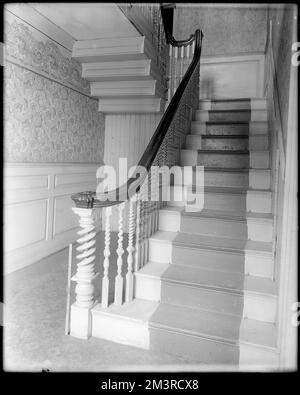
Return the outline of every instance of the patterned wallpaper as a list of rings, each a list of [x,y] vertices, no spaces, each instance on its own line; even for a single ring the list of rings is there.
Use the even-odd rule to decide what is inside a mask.
[[[97,111],[98,102],[80,92],[87,89],[89,83],[80,77],[80,65],[72,59],[65,58],[61,53],[58,46],[49,40],[45,43],[39,42],[32,37],[28,28],[22,24],[18,24],[6,29],[6,56],[18,60],[24,67],[7,61],[4,70],[4,160],[10,162],[57,162],[98,163],[103,161],[105,120],[103,114]],[[44,77],[26,68],[27,64],[33,70],[41,71],[46,75]],[[69,85],[65,86],[51,79],[51,77]],[[75,86],[72,90],[69,86]],[[22,37],[20,32],[24,33]]]

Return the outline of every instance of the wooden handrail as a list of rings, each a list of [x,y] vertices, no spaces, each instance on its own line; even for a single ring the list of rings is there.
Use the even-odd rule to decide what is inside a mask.
[[[190,36],[188,40],[176,41],[173,37],[169,37],[170,44],[176,46],[185,46],[190,44],[195,40],[195,49],[193,59],[169,104],[167,109],[157,127],[137,166],[145,168],[146,172],[138,177],[137,176],[129,178],[126,183],[116,189],[102,194],[98,194],[94,191],[87,191],[78,193],[71,196],[71,198],[75,203],[76,207],[83,208],[96,208],[112,206],[127,200],[133,195],[138,192],[146,177],[160,148],[163,141],[178,109],[181,99],[192,76],[200,60],[203,34],[198,28],[195,33]]]

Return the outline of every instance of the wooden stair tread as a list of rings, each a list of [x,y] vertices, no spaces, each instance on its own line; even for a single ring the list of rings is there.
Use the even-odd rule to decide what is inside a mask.
[[[202,337],[207,337],[212,339],[239,345],[241,342],[270,348],[276,353],[276,334],[275,325],[268,323],[251,320],[242,319],[239,317],[214,312],[175,305],[161,303],[158,308],[150,319],[149,326],[182,333],[183,334]]]
[[[206,236],[198,234],[194,234],[179,232],[176,236],[173,241],[173,245],[195,248],[202,248],[218,250],[241,253],[245,253],[245,250],[259,253],[268,254],[268,255],[272,254],[272,242],[261,242],[255,241],[229,238],[213,236]]]

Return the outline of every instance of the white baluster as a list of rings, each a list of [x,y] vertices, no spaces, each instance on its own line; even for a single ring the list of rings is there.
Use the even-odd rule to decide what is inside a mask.
[[[126,276],[126,294],[125,296],[126,302],[131,302],[133,298],[133,275],[132,271],[133,267],[133,254],[135,249],[133,245],[134,234],[135,222],[134,203],[135,205],[134,199],[131,199],[129,205],[129,218],[128,241],[128,248],[127,246],[128,255],[127,259],[128,269]]]
[[[136,217],[136,235],[135,254],[135,262],[134,271],[136,272],[140,269],[141,259],[142,248],[141,243],[141,227],[142,223],[141,218],[141,203],[140,196],[138,196],[136,207],[137,214]]]
[[[117,263],[117,274],[115,278],[115,293],[114,302],[117,306],[122,304],[123,294],[123,284],[122,269],[123,259],[122,257],[124,252],[123,245],[123,212],[125,207],[125,203],[123,203],[119,205],[118,210],[119,215],[118,228],[118,245],[117,252],[118,256]]]
[[[96,243],[95,220],[95,209],[73,208],[73,212],[79,216],[79,224],[81,228],[77,233],[80,237],[76,242],[80,245],[75,249],[80,253],[75,257],[78,259],[76,275],[71,278],[77,283],[75,289],[76,299],[75,303],[71,306],[71,327],[70,334],[73,336],[87,339],[91,334],[91,324],[90,309],[95,305],[94,294],[94,289],[93,280],[97,277],[98,273],[95,272],[95,266],[94,262],[96,257],[95,253],[96,249],[95,247]]]
[[[103,261],[104,270],[102,282],[102,299],[101,301],[103,309],[108,307],[109,297],[109,279],[108,274],[109,268],[110,246],[110,223],[112,211],[112,207],[107,207],[105,210],[105,236],[104,257],[104,263]]]
[[[183,70],[184,56],[185,48],[186,47],[182,46],[180,48],[180,71],[179,84],[182,80],[183,76]]]
[[[170,43],[169,48],[169,77],[168,75],[169,81],[168,98],[168,103],[170,103],[172,97],[173,91],[173,74],[172,70],[173,60],[172,54],[173,50],[172,51],[172,46]]]
[[[174,95],[178,86],[178,76],[179,78],[178,69],[178,47],[174,47],[174,88],[173,95]]]

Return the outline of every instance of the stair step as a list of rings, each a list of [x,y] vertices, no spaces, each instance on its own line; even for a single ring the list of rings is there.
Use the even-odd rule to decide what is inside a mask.
[[[186,148],[189,149],[215,150],[230,150],[243,151],[248,150],[248,135],[234,135],[236,136],[228,135],[230,136],[224,135],[186,135]]]
[[[250,110],[237,109],[233,110],[223,109],[216,110],[215,108],[211,110],[197,110],[195,114],[195,121],[210,122],[220,121],[225,122],[238,122],[261,121],[267,121],[267,109],[259,109],[248,111]]]
[[[210,122],[220,121],[225,122],[247,122],[251,120],[251,111],[237,109],[239,110],[197,110],[195,113],[195,121]]]
[[[205,167],[204,170],[204,181],[205,185],[210,186],[247,187],[255,189],[270,189],[270,174],[271,174],[269,169],[246,169],[248,168],[241,169]]]
[[[226,211],[240,211],[267,214],[271,212],[271,206],[272,200],[271,191],[267,190],[260,190],[243,188],[204,186],[197,186],[197,190],[192,186],[170,185],[170,200],[167,202],[168,206],[175,206],[184,207],[190,206],[190,212],[200,212],[203,208],[208,209]]]
[[[242,364],[253,365],[258,364],[263,365],[267,368],[271,368],[277,365],[278,361],[278,355],[275,342],[276,338],[276,330],[274,325],[269,323],[262,323],[251,320],[243,320],[222,314],[218,314],[203,310],[199,311],[180,306],[173,306],[168,304],[162,303],[151,318],[150,324],[151,340],[151,347],[179,355],[187,355],[199,362],[216,365],[225,364],[231,366],[238,364],[241,359],[239,354],[242,354]],[[253,348],[257,354],[251,354]]]
[[[96,62],[129,61],[141,59],[156,59],[156,53],[149,40],[143,36],[138,36],[134,37],[129,37],[107,38],[87,40],[78,40],[73,44],[72,57],[83,63]]]
[[[268,242],[236,239],[224,237],[195,234],[166,230],[160,230],[153,235],[149,240],[149,260],[154,262],[165,263],[176,263],[183,265],[192,266],[237,272],[245,271],[245,274],[270,278],[273,276],[273,264],[272,243]],[[179,228],[181,219],[175,214],[173,220],[174,230]]]
[[[239,109],[243,110],[247,110],[266,109],[267,107],[267,100],[264,98],[243,98],[239,99],[214,99],[210,100],[210,99],[199,100],[199,110],[235,110]]]
[[[272,251],[272,243],[268,242],[247,240],[236,239],[205,235],[195,234],[180,232],[173,241],[171,258],[171,262],[176,264],[214,269],[219,270],[237,272],[245,272],[247,275],[271,278],[273,274],[273,265],[274,261]]]
[[[276,306],[276,290],[275,283],[270,279],[257,277],[245,276],[243,272],[236,272],[222,271],[184,265],[149,262],[139,271],[135,273],[135,297],[196,308],[205,308],[213,311],[224,312],[228,314],[239,315],[253,319],[271,322],[275,322]]]
[[[98,62],[82,63],[82,77],[90,81],[107,81],[111,80],[115,81],[149,79],[161,80],[160,73],[154,61],[147,59],[137,59],[139,60],[123,61],[102,62]]]
[[[273,227],[272,217],[264,218],[250,216],[242,218],[243,217],[230,216],[230,212],[226,212],[211,210],[204,210],[199,213],[183,213],[181,218],[180,231],[190,233],[233,238],[238,239],[270,242],[272,241]]]
[[[202,134],[207,134],[211,135],[214,134],[221,135],[219,134],[232,135],[239,135],[244,134],[248,135],[255,134],[267,134],[268,130],[268,122],[264,121],[237,122],[210,122],[205,122],[193,121],[191,124],[191,133]]]
[[[244,364],[249,367],[259,364],[268,369],[277,364],[278,356],[274,341],[276,333],[274,325],[247,319],[233,318],[232,316],[223,314],[162,303],[136,299],[129,303],[125,303],[120,306],[111,305],[106,309],[102,309],[100,303],[92,309],[92,317],[93,321],[92,330],[95,337],[146,349],[158,349],[172,354],[186,356],[191,360],[208,364],[224,364],[235,369]]]
[[[191,150],[183,149],[180,153],[180,162],[182,166],[192,166],[199,165],[211,167],[243,168],[249,168],[249,151],[215,150]]]
[[[155,80],[147,79],[149,80],[135,80],[117,81],[113,80],[109,81],[103,81],[91,82],[91,96],[98,97],[114,97],[118,98],[145,97],[158,96],[164,98],[166,89],[159,82]]]
[[[155,113],[163,111],[164,102],[161,98],[155,97],[150,98],[146,97],[132,98],[128,98],[120,97],[112,98],[103,98],[99,99],[99,103],[98,110],[104,113],[115,113],[119,114],[124,113]]]

